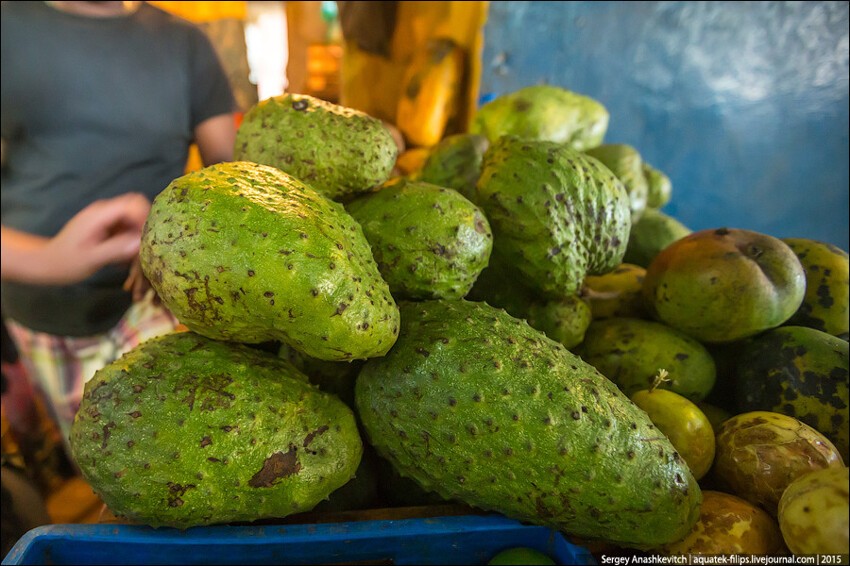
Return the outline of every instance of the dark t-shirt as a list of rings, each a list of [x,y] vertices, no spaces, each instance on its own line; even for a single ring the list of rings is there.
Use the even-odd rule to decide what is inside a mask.
[[[72,216],[94,200],[137,191],[152,199],[174,179],[183,174],[194,127],[210,117],[233,112],[236,108],[226,76],[207,36],[195,26],[145,3],[133,14],[112,18],[92,18],[60,12],[41,2],[3,2],[2,9],[2,136],[6,145],[6,161],[2,171],[2,225],[44,236],[54,236]],[[114,326],[132,302],[129,294],[120,289],[128,271],[126,267],[109,266],[82,283],[68,286],[37,286],[2,283],[2,305],[5,315],[34,330],[64,336],[86,336],[102,333]]]

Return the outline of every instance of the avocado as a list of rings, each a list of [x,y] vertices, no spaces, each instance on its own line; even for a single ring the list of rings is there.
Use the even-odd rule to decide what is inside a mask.
[[[524,322],[488,305],[459,299],[400,303],[402,327],[398,341],[386,356],[366,361],[354,387],[357,410],[370,442],[399,472],[444,497],[531,523],[551,526],[575,536],[603,539],[626,545],[662,544],[683,537],[698,518],[701,495],[697,482],[667,438],[654,427],[648,416],[591,366]]]
[[[310,509],[351,479],[359,464],[363,448],[353,412],[335,396],[320,391],[289,363],[263,351],[242,345],[210,340],[189,331],[150,339],[99,371],[85,386],[82,402],[71,429],[70,443],[74,459],[90,486],[115,515],[152,526],[188,527],[285,516]]]

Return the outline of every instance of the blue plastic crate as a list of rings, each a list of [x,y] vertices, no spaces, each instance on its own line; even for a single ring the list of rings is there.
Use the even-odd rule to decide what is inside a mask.
[[[525,525],[499,515],[472,515],[393,520],[359,521],[336,523],[254,526],[232,526],[198,527],[183,531],[169,528],[155,529],[143,526],[98,524],[40,526],[25,534],[3,560],[2,564],[342,564],[349,563],[394,564],[485,564],[499,551],[516,546],[530,547],[547,554],[559,564],[596,564],[589,550],[569,543],[558,531],[549,528]]]

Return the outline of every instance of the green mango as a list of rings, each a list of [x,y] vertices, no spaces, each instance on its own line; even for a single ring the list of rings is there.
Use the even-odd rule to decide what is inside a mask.
[[[847,313],[850,308],[850,263],[848,253],[834,245],[805,238],[785,238],[781,240],[794,251],[803,266],[806,276],[806,293],[798,311],[785,323],[789,325],[810,327],[847,340],[850,332],[850,318]]]
[[[647,389],[653,386],[660,369],[667,370],[667,380],[660,383],[658,388],[671,390],[694,402],[704,399],[711,391],[715,383],[716,369],[713,358],[703,345],[685,334],[661,323],[646,320],[623,318],[608,318],[592,322],[586,331],[583,343],[574,349],[575,353],[620,387],[625,394],[630,396],[638,390]]]
[[[423,182],[399,180],[391,185],[358,198],[347,205],[348,212],[362,227],[380,271],[394,297],[411,299],[460,298],[468,293],[481,271],[488,265],[493,239],[488,221],[480,209],[455,190]]]
[[[632,146],[625,144],[604,144],[587,150],[586,154],[597,159],[612,171],[623,184],[629,196],[632,224],[637,223],[647,206],[649,188],[644,172],[642,159],[638,151]]]
[[[286,93],[260,101],[245,113],[236,135],[234,153],[234,161],[250,161],[275,167],[290,174],[327,197],[338,200],[367,191],[380,185],[390,177],[398,154],[398,147],[390,132],[381,121],[362,112],[303,94]]]
[[[398,309],[379,271],[360,225],[340,206],[278,169],[249,162],[219,163],[175,179],[155,199],[143,232],[140,255],[142,269],[163,302],[186,327],[209,338],[250,343],[281,341],[317,359],[340,361],[383,355],[392,345],[398,333]]]
[[[796,418],[817,430],[834,443],[846,461],[850,461],[848,426],[848,407],[850,403],[850,356],[847,341],[811,328],[798,326],[783,326],[756,336],[739,344],[735,362],[735,396],[739,412],[762,410],[777,412]]]
[[[608,127],[609,113],[602,104],[591,98],[554,85],[532,85],[498,97],[480,107],[473,118],[469,132],[486,136],[492,145],[502,136],[514,136],[525,140],[548,141],[564,144],[577,151],[583,151],[601,144]]]
[[[638,222],[632,224],[625,253],[623,257],[623,262],[637,265],[644,268],[648,267],[657,254],[672,243],[692,233],[690,229],[676,219],[659,210],[648,208],[644,212]]]
[[[367,361],[356,381],[355,396],[358,414],[372,446],[402,474],[444,497],[531,523],[551,526],[574,536],[603,539],[629,546],[659,544],[683,538],[698,518],[701,492],[689,469],[664,435],[658,433],[646,413],[633,404],[615,385],[561,345],[503,311],[482,303],[439,300],[400,304],[402,327],[398,341],[386,356]]]
[[[621,263],[631,226],[628,196],[622,184],[611,171],[595,159],[556,142],[526,141],[513,137],[503,137],[491,145],[485,156],[482,174],[478,181],[476,201],[487,217],[494,234],[493,255],[516,272],[526,285],[546,298],[559,299],[577,294],[586,275],[607,273]]]
[[[777,238],[749,230],[729,228],[719,228],[695,232],[670,244],[659,253],[647,268],[643,286],[644,301],[653,318],[681,331],[704,343],[728,343],[743,339],[781,325],[797,311],[803,299],[806,286],[805,273],[800,262],[790,248]]]
[[[81,404],[71,429],[70,443],[74,461],[94,491],[115,515],[155,527],[168,526],[184,529],[194,526],[282,517],[310,509],[351,479],[360,462],[363,448],[353,412],[335,396],[321,392],[290,364],[269,353],[241,345],[210,340],[188,331],[150,339],[102,369],[86,384]]]

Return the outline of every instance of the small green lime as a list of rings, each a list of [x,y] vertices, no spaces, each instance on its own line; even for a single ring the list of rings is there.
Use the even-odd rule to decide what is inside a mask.
[[[500,552],[493,557],[488,563],[488,565],[552,565],[556,564],[549,556],[532,548],[524,547],[515,547]]]

